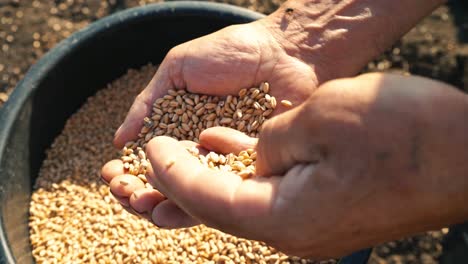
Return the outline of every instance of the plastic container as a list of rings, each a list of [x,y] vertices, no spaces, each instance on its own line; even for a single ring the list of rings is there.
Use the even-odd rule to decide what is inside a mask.
[[[0,111],[0,263],[33,263],[29,241],[28,218],[29,203],[32,186],[45,155],[45,151],[62,129],[68,117],[78,109],[88,97],[114,79],[125,73],[128,68],[139,67],[150,62],[157,64],[162,60],[170,48],[178,44],[215,31],[229,25],[249,22],[262,17],[263,15],[244,9],[227,5],[199,2],[173,2],[131,9],[117,13],[94,23],[63,41],[50,51],[36,64],[32,67],[11,95],[8,101]],[[368,249],[343,259],[341,263],[366,263],[369,255]]]

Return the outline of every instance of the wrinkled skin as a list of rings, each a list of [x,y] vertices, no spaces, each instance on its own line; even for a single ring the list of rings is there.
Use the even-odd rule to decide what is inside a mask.
[[[152,105],[156,98],[165,95],[168,89],[178,89],[187,88],[190,92],[222,96],[231,94],[236,95],[241,89],[257,86],[264,81],[269,81],[271,88],[271,94],[279,100],[286,98],[296,104],[303,102],[317,86],[317,77],[313,68],[299,59],[288,55],[288,50],[282,44],[278,37],[274,37],[262,20],[247,24],[231,26],[209,35],[185,43],[175,47],[169,52],[152,80],[146,88],[136,99],[126,119],[116,134],[114,144],[120,148],[127,142],[136,137],[142,125],[143,118],[151,113]]]
[[[298,105],[306,99],[317,86],[318,78],[312,66],[295,57],[288,55],[297,48],[292,46],[276,34],[272,34],[265,21],[261,20],[251,23],[231,26],[209,35],[182,44],[173,48],[166,56],[152,80],[144,90],[137,97],[121,127],[116,132],[114,143],[117,148],[122,148],[127,141],[134,140],[141,128],[143,118],[151,113],[152,104],[156,98],[160,97],[166,93],[168,89],[180,89],[185,88],[192,92],[221,96],[238,93],[241,89],[255,86],[266,80],[270,83],[270,93],[279,100],[287,99]],[[128,211],[149,219],[155,206],[169,214],[179,215],[182,211],[171,201],[166,199],[159,191],[140,188],[141,184],[137,178],[128,174],[124,175],[122,161],[114,160],[105,165],[102,170],[102,180],[109,184],[114,195]],[[119,180],[111,181],[116,175],[134,184],[124,189],[118,184]],[[184,219],[176,226],[189,226],[200,222],[182,217],[176,219]],[[195,143],[185,141],[185,146],[191,146]],[[210,133],[208,133],[205,142],[210,141]],[[272,114],[276,115],[282,111],[278,110]],[[300,86],[295,84],[299,82]]]
[[[140,191],[136,184],[124,190],[113,181],[122,173],[121,162],[103,167],[103,178],[110,183],[112,192],[119,194],[119,200],[131,210],[140,212],[154,223],[165,228],[178,228],[202,223],[238,236],[264,241],[287,253],[319,259],[342,256],[357,249],[468,219],[468,211],[466,207],[468,180],[466,176],[468,151],[468,125],[460,121],[468,116],[468,102],[465,95],[441,83],[421,78],[378,74],[368,74],[359,77],[328,82],[318,88],[303,104],[266,122],[258,141],[233,130],[225,128],[210,128],[200,135],[200,148],[225,153],[251,147],[257,148],[257,171],[260,176],[244,181],[234,174],[214,171],[204,167],[185,150],[185,146],[195,143],[177,141],[167,137],[156,137],[147,145],[147,154],[152,167],[148,175],[149,182],[158,190],[147,196],[133,193]],[[171,167],[166,166],[171,161],[175,161]]]

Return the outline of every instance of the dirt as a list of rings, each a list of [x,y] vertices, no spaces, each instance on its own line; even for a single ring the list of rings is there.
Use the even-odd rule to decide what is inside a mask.
[[[10,0],[0,0],[0,107],[32,64],[57,43],[77,30],[102,17],[123,9],[160,1],[144,0],[56,0],[52,1]],[[419,24],[390,49],[368,65],[364,71],[401,71],[433,78],[452,84],[464,91],[468,91],[468,1],[452,1],[436,10]],[[420,263],[426,264],[435,263],[468,263],[468,224],[426,233],[406,239],[391,242],[375,247],[369,263],[375,264]],[[276,9],[283,0],[218,0],[268,14]]]

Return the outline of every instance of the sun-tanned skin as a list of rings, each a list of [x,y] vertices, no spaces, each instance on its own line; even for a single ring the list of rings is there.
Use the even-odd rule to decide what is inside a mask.
[[[257,148],[257,172],[261,177],[243,181],[236,175],[211,171],[205,168],[184,149],[194,142],[178,142],[168,137],[157,137],[148,144],[146,151],[151,163],[148,180],[157,190],[144,189],[133,175],[124,175],[121,161],[111,161],[102,168],[102,179],[109,183],[113,193],[127,210],[140,215],[165,228],[178,228],[202,223],[239,236],[264,241],[288,253],[320,259],[341,256],[357,249],[468,219],[468,210],[464,203],[468,198],[468,161],[468,123],[460,121],[468,117],[468,100],[465,95],[442,83],[421,78],[379,74],[372,74],[326,82],[331,79],[354,75],[370,59],[390,44],[442,1],[415,0],[411,1],[329,1],[293,0],[285,3],[278,11],[264,19],[245,25],[233,26],[174,48],[166,57],[152,81],[137,99],[123,125],[116,134],[115,143],[117,147],[134,137],[140,128],[143,117],[147,115],[152,101],[170,88],[187,88],[194,92],[218,95],[234,94],[239,90],[267,80],[271,83],[271,93],[279,99],[290,99],[297,107],[284,113],[279,113],[265,124],[258,140],[226,128],[206,129],[200,136],[200,148],[226,153],[249,148]],[[175,163],[167,169],[168,159],[174,159]],[[126,185],[116,184],[122,179],[131,184]]]

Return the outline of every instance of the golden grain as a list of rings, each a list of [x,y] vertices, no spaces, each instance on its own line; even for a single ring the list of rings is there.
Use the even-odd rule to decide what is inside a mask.
[[[243,88],[245,89],[241,89],[238,94],[239,97],[241,98],[245,96],[247,92],[247,89]]]
[[[281,104],[284,106],[288,107],[292,107],[293,103],[288,100],[281,100]]]
[[[172,167],[175,163],[175,160],[173,159],[169,159],[166,163],[165,167],[167,168],[165,169],[168,169]]]
[[[270,104],[273,109],[275,109],[277,105],[276,99],[273,97],[271,97],[270,100]]]
[[[264,82],[260,85],[260,89],[266,94],[270,93],[269,92],[270,86],[268,82]]]
[[[126,181],[122,180],[119,181],[120,184],[126,186],[130,184]]]
[[[104,162],[113,158],[116,154],[112,144],[113,134],[124,119],[134,97],[150,80],[156,70],[155,66],[145,66],[140,71],[132,70],[92,97],[68,120],[62,133],[57,137],[49,150],[40,170],[31,199],[29,223],[32,252],[36,263],[215,263],[219,260],[223,263],[301,263],[301,259],[287,256],[261,243],[231,236],[202,225],[184,229],[169,230],[159,229],[146,220],[127,213],[112,196],[107,185],[100,182],[97,177]],[[236,119],[233,112],[224,111],[221,117],[215,116],[211,122],[205,118],[215,111],[198,106],[206,111],[198,115],[195,109],[199,103],[209,102],[217,106],[220,99],[190,94],[183,90],[170,90],[167,97],[179,103],[176,110],[163,97],[155,101],[151,118],[143,120],[142,125],[150,128],[150,121],[154,122],[150,130],[135,141],[128,142],[122,150],[122,157],[136,158],[125,163],[127,170],[131,166],[139,179],[146,180],[143,172],[135,168],[137,163],[142,169],[149,166],[144,149],[146,142],[158,135],[167,135],[169,125],[173,123],[185,123],[198,131],[192,132],[192,136],[179,126],[172,130],[173,135],[179,133],[178,139],[192,139],[204,129],[213,125],[223,117],[232,118],[239,124],[229,123],[232,128],[253,122],[250,118],[243,120]],[[232,169],[229,165],[237,161],[243,164],[256,161],[256,152],[252,149],[240,156],[232,155],[209,154],[210,162],[217,161],[222,167],[213,169],[225,170]],[[238,97],[228,96],[221,109],[231,108],[230,104],[238,105]],[[249,171],[237,173],[248,178],[254,167],[250,165],[244,168]],[[192,148],[190,153],[203,159],[197,148]],[[193,121],[193,114],[199,116],[199,124]],[[261,114],[250,112],[255,121]],[[195,106],[185,102],[185,98],[191,98]],[[179,116],[179,120],[172,122],[174,112]],[[150,184],[146,183],[145,188],[153,188]],[[86,149],[82,146],[94,146]]]

